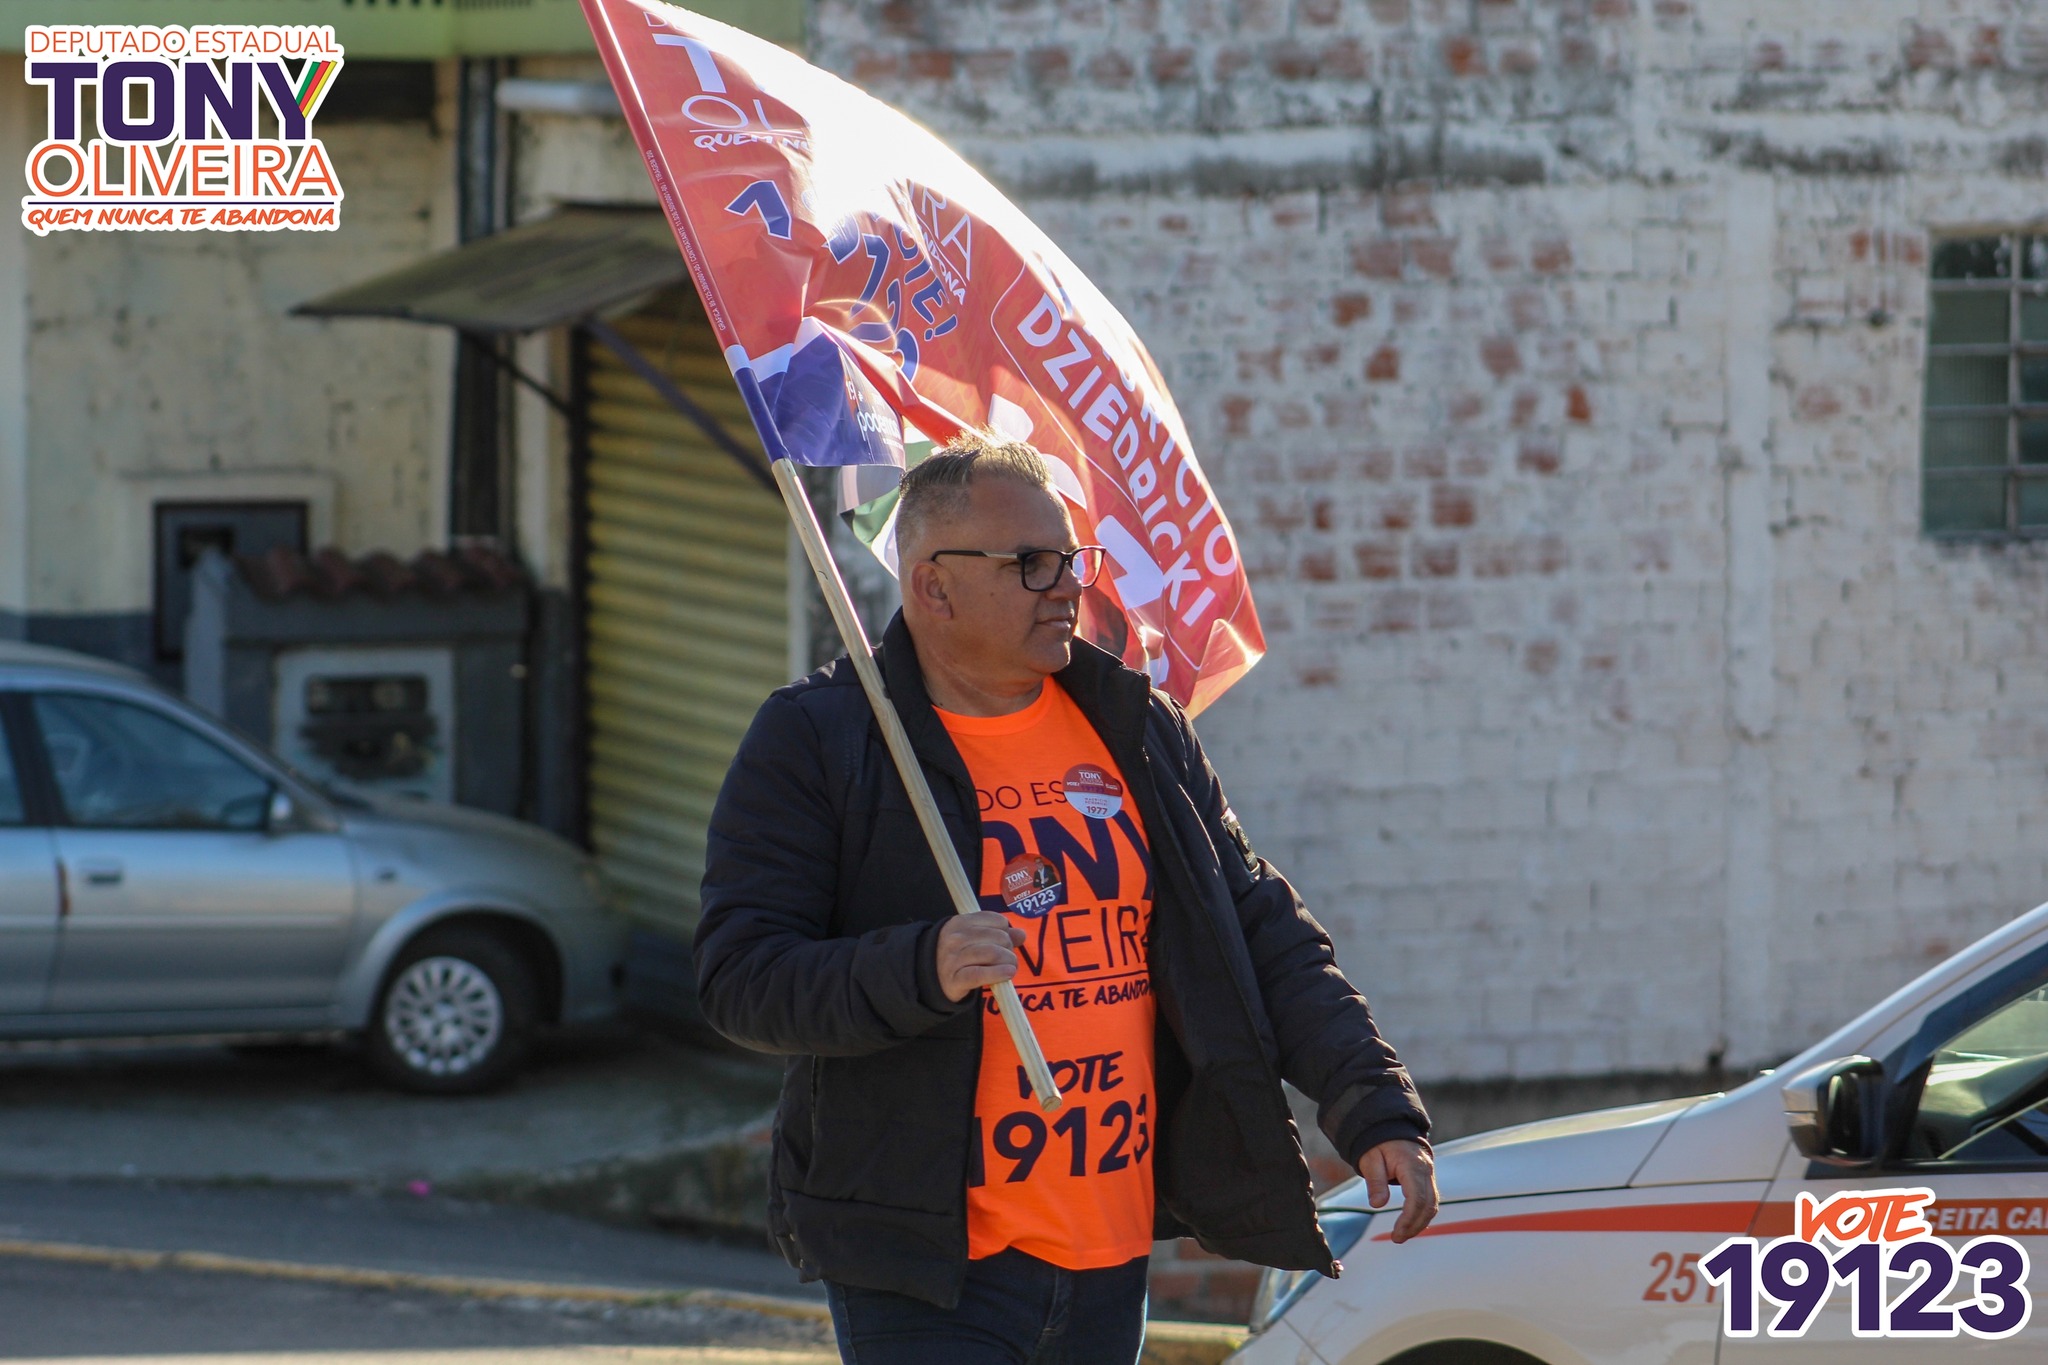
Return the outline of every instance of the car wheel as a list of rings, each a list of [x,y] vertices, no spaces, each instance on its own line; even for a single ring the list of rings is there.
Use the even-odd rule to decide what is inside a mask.
[[[515,951],[494,935],[475,930],[452,930],[424,936],[401,953],[379,994],[367,1029],[367,1054],[372,1067],[387,1082],[418,1093],[463,1094],[484,1091],[509,1080],[524,1059],[534,1027],[536,993],[530,968]]]
[[[1540,1359],[1505,1345],[1477,1340],[1460,1340],[1435,1343],[1410,1349],[1388,1361],[1385,1365],[1545,1365]]]

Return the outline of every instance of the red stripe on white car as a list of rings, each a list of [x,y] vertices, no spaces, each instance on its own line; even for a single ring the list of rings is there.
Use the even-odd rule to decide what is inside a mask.
[[[1795,1232],[1794,1204],[1784,1201],[1728,1201],[1716,1202],[1630,1205],[1557,1210],[1436,1222],[1422,1236],[1511,1232],[1642,1232],[1747,1234],[1767,1240]],[[1993,1232],[2021,1236],[2048,1236],[2048,1199],[2012,1199],[1942,1201],[1931,1207],[1928,1218],[1938,1236]],[[1391,1231],[1372,1234],[1372,1241],[1391,1240]]]
[[[1749,1231],[1759,1209],[1758,1201],[1737,1201],[1631,1205],[1556,1210],[1433,1223],[1421,1236],[1498,1232],[1684,1232],[1737,1234]],[[1391,1231],[1374,1234],[1372,1240],[1390,1240]]]

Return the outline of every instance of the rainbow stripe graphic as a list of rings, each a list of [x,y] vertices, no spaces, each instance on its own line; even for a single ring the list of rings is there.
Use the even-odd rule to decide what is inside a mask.
[[[341,64],[340,59],[316,62],[307,61],[296,94],[297,104],[303,116],[309,119],[325,94]]]

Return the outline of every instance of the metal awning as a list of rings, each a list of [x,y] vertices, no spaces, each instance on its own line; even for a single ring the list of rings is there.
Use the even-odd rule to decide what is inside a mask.
[[[688,272],[668,223],[656,209],[572,207],[541,220],[484,237],[369,280],[297,305],[294,314],[318,317],[379,317],[445,325],[478,335],[518,334],[576,323],[687,279]]]
[[[774,479],[762,462],[674,382],[604,321],[603,316],[644,296],[689,280],[688,270],[668,222],[657,209],[568,207],[547,218],[495,233],[358,284],[297,305],[290,311],[299,316],[381,318],[448,326],[483,343],[481,353],[573,421],[576,416],[561,397],[517,367],[492,339],[567,326],[578,327],[619,355],[625,363],[767,489],[775,491]]]

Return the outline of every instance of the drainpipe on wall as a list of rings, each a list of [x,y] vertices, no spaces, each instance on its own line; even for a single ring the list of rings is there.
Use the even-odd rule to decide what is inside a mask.
[[[454,390],[448,528],[452,543],[485,538],[509,549],[509,464],[504,455],[504,436],[508,427],[507,396],[493,352],[502,342],[464,337],[458,343]],[[495,59],[463,59],[459,69],[457,147],[458,239],[465,243],[490,235],[504,226],[506,208],[505,141],[495,94],[501,64]]]
[[[30,462],[27,433],[29,316],[29,233],[10,227],[0,238],[0,344],[0,640],[27,638],[31,571]],[[12,147],[28,148],[40,137],[39,112],[32,111],[28,87],[24,86],[0,98],[0,142]]]

